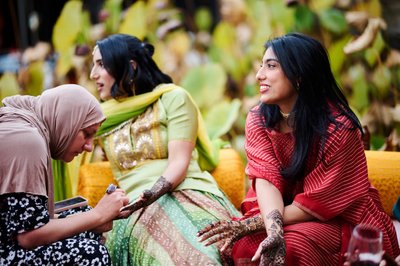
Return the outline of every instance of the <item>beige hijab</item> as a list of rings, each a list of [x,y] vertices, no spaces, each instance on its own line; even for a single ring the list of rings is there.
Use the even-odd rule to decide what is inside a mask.
[[[53,217],[54,194],[51,158],[57,159],[61,157],[77,134],[82,129],[101,122],[105,119],[97,99],[84,88],[78,85],[67,84],[47,90],[41,95],[36,97],[30,96],[16,96],[8,97],[3,100],[4,107],[0,108],[0,194],[22,192],[48,196],[49,214]]]

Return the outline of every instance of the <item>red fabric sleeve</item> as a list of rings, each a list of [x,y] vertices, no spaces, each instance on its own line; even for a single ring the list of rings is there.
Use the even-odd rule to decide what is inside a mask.
[[[339,215],[343,212],[354,202],[361,197],[367,195],[370,185],[368,178],[366,160],[360,135],[362,135],[358,129],[352,130],[350,122],[345,118],[341,118],[343,126],[334,131],[334,125],[331,125],[327,132],[331,133],[325,145],[324,152],[324,158],[318,162],[304,179],[304,192],[297,195],[294,200],[294,204],[305,211],[324,221],[328,220]]]
[[[262,126],[262,122],[259,117],[258,113],[253,110],[248,113],[246,121],[246,138],[245,147],[247,158],[246,173],[253,182],[253,188],[255,191],[254,183],[255,178],[262,178],[272,183],[281,193],[283,195],[285,185],[285,181],[280,173],[280,164],[275,155],[275,152],[271,144],[271,140],[267,133],[266,129]]]

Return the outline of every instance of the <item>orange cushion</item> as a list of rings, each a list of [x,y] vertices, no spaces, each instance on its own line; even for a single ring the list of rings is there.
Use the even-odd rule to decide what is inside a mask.
[[[246,176],[244,170],[244,164],[238,152],[231,148],[225,149],[220,149],[220,161],[217,167],[211,173],[214,177],[218,184],[220,188],[224,191],[228,198],[236,208],[239,208],[241,203],[245,196],[246,191],[245,184]]]
[[[374,187],[378,190],[382,203],[384,209],[386,213],[392,216],[392,210],[394,205],[396,201],[400,195],[400,152],[380,151],[365,151],[367,161],[368,171],[368,175],[371,182]]]
[[[86,164],[81,166],[79,170],[79,174],[78,187],[77,194],[82,196],[88,199],[88,204],[94,207],[104,194],[109,184],[112,183],[116,184],[118,183],[114,180],[110,165],[108,161],[104,162],[98,162]]]

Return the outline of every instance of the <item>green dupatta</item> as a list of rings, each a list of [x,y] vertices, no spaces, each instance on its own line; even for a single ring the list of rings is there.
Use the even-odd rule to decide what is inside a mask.
[[[97,137],[111,130],[123,122],[144,112],[148,106],[156,101],[165,93],[177,89],[181,89],[187,93],[191,101],[196,105],[190,94],[182,88],[173,84],[162,84],[158,86],[151,92],[119,100],[113,99],[107,101],[101,104],[106,119],[102,124],[97,133]],[[201,114],[197,107],[198,117],[198,128],[196,146],[199,156],[198,162],[202,170],[212,171],[218,163],[219,157],[219,148],[220,144],[217,139],[214,143],[210,140]]]

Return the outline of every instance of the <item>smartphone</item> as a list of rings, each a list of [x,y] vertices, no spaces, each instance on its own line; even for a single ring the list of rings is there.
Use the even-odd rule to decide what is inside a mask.
[[[70,209],[78,207],[87,206],[88,204],[88,203],[87,199],[81,196],[78,196],[71,198],[56,202],[55,203],[54,213],[59,213],[64,211]]]

